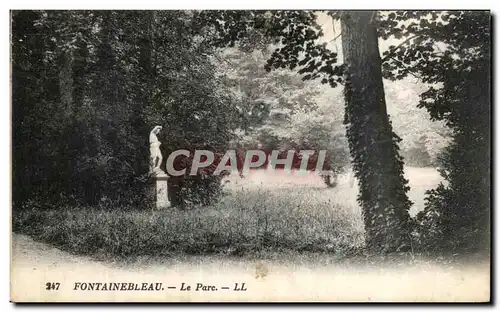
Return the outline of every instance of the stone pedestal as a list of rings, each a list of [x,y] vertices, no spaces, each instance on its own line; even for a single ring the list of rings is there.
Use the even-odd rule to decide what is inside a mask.
[[[171,204],[168,197],[168,175],[161,170],[156,170],[158,171],[155,171],[153,176],[155,180],[156,188],[156,209],[163,209],[171,207]]]

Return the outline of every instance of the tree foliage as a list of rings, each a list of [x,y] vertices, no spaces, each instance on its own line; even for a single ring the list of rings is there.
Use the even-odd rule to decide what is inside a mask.
[[[51,202],[69,199],[94,205],[106,201],[143,203],[147,195],[148,157],[148,135],[154,125],[162,125],[165,130],[161,140],[166,151],[183,147],[224,146],[231,139],[235,113],[226,88],[215,74],[215,67],[208,55],[214,50],[201,39],[193,35],[191,13],[182,11],[14,11],[12,16],[13,102],[14,204],[21,204],[25,200],[40,196]]]
[[[425,84],[414,77],[410,76],[400,80],[393,81],[386,79],[384,81],[384,89],[386,98],[388,114],[389,114],[392,122],[394,131],[401,139],[400,145],[401,153],[404,158],[405,165],[415,167],[436,167],[440,165],[439,158],[443,151],[449,144],[451,140],[451,131],[442,120],[431,120],[427,110],[419,108],[420,95],[429,88],[430,84]]]
[[[274,44],[275,48],[268,60],[265,67],[268,71],[279,68],[286,68],[294,70],[303,75],[302,79],[307,80],[320,78],[322,83],[327,83],[334,87],[342,80],[343,67],[337,63],[337,54],[331,51],[319,40],[323,34],[321,27],[317,24],[315,11],[229,11],[200,11],[195,14],[195,24],[201,29],[215,34],[211,41],[213,45],[221,47],[234,46],[239,42],[248,51],[267,44]]]
[[[325,96],[325,87],[315,81],[304,81],[298,72],[290,69],[276,69],[269,72],[263,67],[274,49],[274,45],[264,45],[249,52],[245,46],[238,44],[232,48],[223,49],[223,53],[219,57],[219,69],[233,92],[233,99],[240,113],[240,119],[238,131],[239,135],[235,142],[236,147],[250,148],[279,149],[294,148],[299,149],[328,150],[329,161],[336,167],[343,168],[348,164],[347,142],[345,138],[345,129],[342,123],[343,102],[339,93],[334,96]]]
[[[455,248],[476,248],[487,247],[489,240],[490,178],[490,156],[491,152],[490,133],[490,48],[491,44],[490,29],[490,13],[483,11],[461,11],[427,12],[397,11],[381,15],[380,34],[383,38],[407,38],[400,44],[392,47],[385,53],[383,66],[385,76],[394,79],[400,79],[411,74],[425,82],[433,84],[421,96],[419,107],[424,108],[429,112],[432,119],[444,121],[452,131],[452,142],[443,155],[441,175],[449,182],[429,192],[426,209],[418,217],[418,223],[423,226],[419,237],[426,245],[435,246],[437,241],[445,243],[442,247]],[[485,242],[484,246],[477,246],[478,241]],[[432,228],[425,227],[430,224]]]
[[[441,156],[442,174],[448,182],[429,192],[427,207],[416,219],[421,242],[433,242],[442,237],[452,246],[465,244],[487,234],[489,225],[490,101],[490,14],[478,11],[410,11],[364,12],[364,24],[346,39],[349,12],[328,12],[333,19],[343,19],[343,45],[376,44],[377,38],[399,40],[380,56],[377,48],[357,55],[359,66],[352,68],[354,48],[342,64],[322,40],[322,29],[312,11],[12,11],[13,159],[13,201],[16,208],[28,200],[44,199],[48,203],[80,202],[96,206],[105,202],[126,202],[138,205],[148,200],[148,135],[153,126],[162,125],[162,152],[166,155],[178,148],[223,150],[246,135],[252,141],[264,141],[271,146],[281,142],[307,148],[337,150],[340,162],[347,161],[346,148],[347,141],[361,188],[359,200],[363,207],[369,245],[379,249],[396,249],[405,245],[409,230],[407,213],[410,203],[406,197],[407,181],[403,179],[398,135],[416,145],[401,145],[403,149],[438,150],[448,133],[435,123],[422,124],[414,106],[405,110],[407,123],[392,126],[385,103],[391,103],[395,97],[390,84],[382,85],[382,78],[396,81],[411,76],[429,87],[422,93],[418,108],[425,108],[432,121],[439,121],[450,129],[453,141]],[[322,99],[312,79],[330,87],[345,86],[345,134],[338,98]],[[209,193],[218,194],[215,180],[196,179],[176,181],[179,194],[212,189]],[[427,156],[433,164],[438,153]]]

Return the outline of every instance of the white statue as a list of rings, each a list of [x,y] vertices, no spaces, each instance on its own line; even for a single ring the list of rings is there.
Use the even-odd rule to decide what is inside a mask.
[[[155,126],[150,133],[149,139],[150,145],[150,155],[151,171],[155,171],[155,169],[159,169],[160,166],[162,162],[162,155],[160,149],[161,142],[158,139],[157,134],[162,130],[162,126]]]

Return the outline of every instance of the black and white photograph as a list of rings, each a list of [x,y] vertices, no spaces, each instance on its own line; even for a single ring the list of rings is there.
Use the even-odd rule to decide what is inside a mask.
[[[10,302],[168,302],[319,302],[342,303],[391,302],[458,302],[491,303],[492,56],[492,13],[488,10],[255,10],[157,9],[127,10],[119,9],[10,10],[10,96],[11,214]]]

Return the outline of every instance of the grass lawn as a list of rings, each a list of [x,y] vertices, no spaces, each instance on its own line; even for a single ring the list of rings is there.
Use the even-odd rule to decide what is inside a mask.
[[[341,176],[336,188],[327,188],[318,176],[294,177],[279,172],[271,174],[256,170],[244,179],[232,177],[226,186],[228,194],[216,205],[209,207],[193,207],[186,211],[171,209],[158,211],[142,210],[125,210],[118,207],[113,211],[94,208],[81,208],[67,207],[45,210],[27,210],[13,214],[13,228],[15,232],[27,234],[39,241],[46,242],[72,253],[90,255],[99,258],[117,258],[137,256],[170,256],[184,254],[256,255],[268,252],[317,252],[333,254],[341,257],[360,252],[363,246],[363,227],[361,211],[356,201],[357,184],[351,184],[348,175]],[[408,195],[415,204],[411,211],[412,216],[423,207],[423,198],[425,190],[435,187],[439,181],[439,174],[432,168],[407,168],[406,173],[412,189]]]

